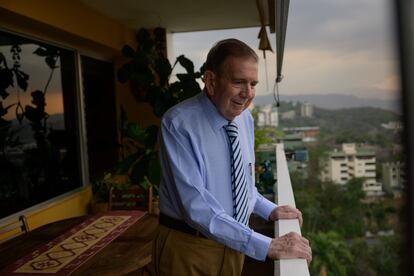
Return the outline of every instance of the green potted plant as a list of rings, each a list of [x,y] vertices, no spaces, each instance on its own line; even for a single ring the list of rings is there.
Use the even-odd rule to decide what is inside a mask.
[[[193,62],[182,55],[178,57],[172,67],[169,61],[164,55],[161,41],[165,34],[163,29],[155,28],[152,36],[147,29],[140,29],[136,36],[138,44],[136,50],[126,44],[122,50],[123,55],[129,59],[117,72],[118,80],[122,83],[131,82],[131,91],[137,101],[143,101],[149,103],[155,116],[160,118],[169,108],[186,99],[201,92],[201,88],[197,80],[201,78],[203,71],[203,66],[199,71],[195,71]],[[158,158],[158,148],[157,139],[159,126],[154,125],[144,128],[138,124],[127,120],[125,112],[121,111],[121,144],[124,155],[118,165],[117,174],[128,174],[132,183],[137,183],[145,188],[152,186],[156,198],[160,181],[161,170]],[[171,75],[177,63],[185,69],[185,73],[176,74],[177,81],[170,82]]]
[[[115,173],[105,173],[102,177],[95,180],[91,182],[92,194],[92,199],[91,203],[90,208],[91,213],[95,213],[104,212],[109,210],[109,203],[110,191],[112,187],[117,187],[121,189],[129,188],[133,185],[130,180],[128,175]]]

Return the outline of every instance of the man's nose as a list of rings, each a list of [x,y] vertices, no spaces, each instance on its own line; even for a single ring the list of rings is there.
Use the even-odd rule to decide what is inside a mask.
[[[254,94],[255,87],[253,86],[249,83],[244,83],[241,88],[242,88],[241,90],[241,94],[244,98],[245,97],[249,98],[253,96]]]

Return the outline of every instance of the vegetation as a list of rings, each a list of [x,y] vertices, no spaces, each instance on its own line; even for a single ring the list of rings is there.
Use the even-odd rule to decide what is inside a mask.
[[[298,183],[298,179],[292,178],[297,206],[303,213],[304,223],[302,230],[303,235],[309,239],[312,247],[314,259],[310,268],[312,275],[400,275],[401,267],[401,233],[399,228],[394,224],[392,219],[397,211],[381,201],[376,203],[364,203],[363,199],[364,195],[362,188],[362,179],[353,179],[343,186],[335,185],[321,182],[315,179],[308,179],[305,186]],[[376,235],[379,231],[388,229],[394,229],[395,236],[380,237]],[[365,236],[367,231],[373,233],[374,237],[370,239]]]
[[[297,116],[293,119],[281,119],[280,123],[282,127],[316,126],[320,126],[320,139],[326,145],[332,146],[343,143],[349,142],[373,144],[383,147],[391,147],[393,143],[400,143],[400,138],[399,134],[393,131],[385,129],[380,125],[392,121],[401,120],[400,116],[390,111],[377,108],[366,107],[335,110],[331,110],[314,107],[314,117],[310,118],[306,118]],[[296,110],[296,114],[300,114],[298,109],[300,105],[294,106],[290,103],[283,103],[284,109],[291,109]]]
[[[255,138],[254,145],[257,150],[259,146],[263,144],[276,143],[276,140],[283,137],[284,135],[283,131],[276,129],[278,128],[271,128],[269,127],[265,128],[255,129]]]
[[[404,156],[395,153],[393,149],[395,144],[400,144],[400,134],[383,128],[380,124],[401,120],[399,116],[389,111],[369,107],[337,110],[330,110],[314,108],[314,118],[305,118],[297,116],[293,119],[280,119],[281,127],[320,126],[320,134],[316,143],[308,144],[309,160],[307,164],[307,172],[308,178],[304,179],[303,173],[296,171],[290,174],[295,195],[296,205],[302,211],[304,219],[302,234],[309,239],[313,252],[313,260],[310,267],[310,275],[401,275],[403,271],[402,236],[401,223],[398,216],[401,212],[401,207],[393,197],[385,197],[370,201],[366,200],[362,187],[363,179],[353,178],[344,185],[337,185],[327,182],[321,182],[318,178],[320,167],[319,159],[328,151],[346,142],[370,144],[375,149],[378,163],[385,161],[402,160]],[[258,129],[256,140],[256,146],[261,143],[275,142],[268,137],[273,134],[267,129]],[[289,103],[283,103],[278,111],[283,112],[294,109],[298,115],[300,106]],[[391,231],[389,236],[380,235],[380,232]]]
[[[202,91],[196,79],[201,78],[203,68],[195,72],[193,62],[181,55],[176,60],[173,67],[165,56],[160,41],[165,34],[163,29],[157,27],[152,34],[147,29],[140,29],[136,35],[138,46],[134,49],[128,45],[123,46],[122,52],[129,61],[118,70],[118,80],[122,83],[130,82],[133,96],[139,101],[147,102],[152,107],[154,116],[161,117],[170,108],[176,104]],[[144,128],[136,123],[128,121],[124,112],[121,124],[121,137],[124,156],[118,167],[117,174],[127,174],[132,182],[140,185],[145,188],[152,184],[156,193],[160,178],[161,171],[158,156],[158,145],[157,140],[158,126],[154,125]],[[170,82],[171,74],[176,64],[181,65],[187,73],[176,74],[177,81]]]

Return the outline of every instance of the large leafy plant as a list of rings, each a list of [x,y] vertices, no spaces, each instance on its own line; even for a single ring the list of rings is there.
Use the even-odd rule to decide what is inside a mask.
[[[138,44],[135,50],[130,45],[125,45],[122,50],[123,55],[129,59],[118,71],[118,80],[122,83],[130,82],[131,92],[137,101],[143,101],[150,104],[155,116],[160,117],[171,107],[188,98],[201,92],[201,88],[197,80],[201,78],[203,71],[203,66],[199,71],[195,72],[193,62],[182,55],[178,57],[172,67],[163,50],[163,38],[166,32],[162,29],[156,27],[152,35],[147,29],[140,29],[136,36]],[[118,167],[118,173],[128,174],[132,182],[139,184],[145,187],[152,184],[156,192],[160,179],[161,170],[158,159],[158,150],[157,139],[159,126],[154,125],[144,128],[136,123],[127,121],[125,112],[121,112],[121,143],[124,155]],[[176,73],[176,81],[171,81],[172,72],[178,63],[185,69],[185,73]]]

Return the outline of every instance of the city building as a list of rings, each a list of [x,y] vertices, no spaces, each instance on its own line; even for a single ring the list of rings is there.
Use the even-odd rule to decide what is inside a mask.
[[[300,108],[301,116],[304,117],[313,117],[314,109],[313,105],[307,102],[301,104],[301,110]]]
[[[291,110],[281,113],[281,118],[284,119],[294,119],[296,117],[296,113],[295,110]]]
[[[367,196],[378,196],[383,194],[382,188],[382,184],[376,181],[376,157],[375,152],[363,147],[358,147],[353,143],[342,144],[342,149],[340,150],[335,149],[334,151],[328,152],[326,157],[321,160],[322,169],[320,177],[322,181],[331,181],[337,184],[343,185],[353,178],[364,178],[363,189]]]
[[[385,191],[392,194],[397,197],[401,196],[404,189],[406,183],[405,168],[405,164],[402,162],[396,161],[398,162],[387,162],[382,164],[382,179],[384,190]]]
[[[262,127],[268,126],[277,127],[279,124],[278,112],[277,107],[273,106],[270,104],[266,105],[257,107],[258,111],[257,116],[257,126]]]
[[[283,128],[283,131],[288,134],[301,134],[302,136],[302,141],[305,142],[315,142],[319,133],[320,128],[316,126],[306,126],[304,127],[299,127]]]
[[[396,131],[401,131],[403,129],[403,125],[401,121],[389,121],[391,122],[381,124],[381,128],[382,127],[385,129]]]

